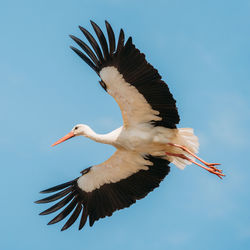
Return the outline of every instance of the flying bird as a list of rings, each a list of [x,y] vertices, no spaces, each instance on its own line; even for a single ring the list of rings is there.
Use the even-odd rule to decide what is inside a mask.
[[[136,48],[130,36],[125,42],[124,30],[120,30],[117,43],[111,25],[105,21],[108,40],[97,24],[91,21],[92,26],[97,37],[98,42],[84,27],[78,26],[90,45],[72,35],[70,36],[80,48],[70,47],[73,51],[95,71],[100,78],[99,82],[102,88],[115,99],[121,110],[123,121],[123,126],[107,134],[97,134],[89,126],[82,124],[77,125],[65,136],[52,145],[52,147],[75,136],[85,136],[97,142],[111,145],[116,148],[116,152],[103,163],[89,167],[83,170],[80,177],[60,185],[41,191],[41,193],[47,193],[58,192],[48,197],[35,202],[38,203],[47,203],[62,199],[40,214],[45,215],[55,212],[65,207],[57,216],[47,224],[55,224],[71,214],[61,230],[68,229],[80,216],[79,230],[82,229],[88,219],[91,227],[98,219],[113,215],[114,211],[128,207],[155,189],[170,171],[169,163],[172,163],[181,169],[192,163],[222,178],[224,174],[215,166],[219,163],[207,163],[196,155],[199,146],[198,139],[191,128],[177,128],[180,119],[178,113],[175,100],[169,90],[168,85],[164,82],[156,69],[146,61],[145,55]]]

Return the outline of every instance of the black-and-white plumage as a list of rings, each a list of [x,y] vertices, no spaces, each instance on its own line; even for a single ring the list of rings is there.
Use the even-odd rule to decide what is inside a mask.
[[[149,105],[152,110],[158,111],[157,116],[162,119],[151,119],[152,124],[169,128],[176,128],[176,126],[179,122],[179,117],[175,103],[176,103],[165,82],[163,82],[157,70],[145,60],[145,55],[143,54],[133,45],[131,36],[130,36],[124,45],[125,38],[123,30],[121,28],[117,46],[116,46],[114,33],[109,23],[105,21],[107,30],[109,42],[109,49],[104,35],[100,28],[93,22],[91,22],[92,25],[100,42],[103,53],[102,52],[94,38],[87,30],[80,26],[80,29],[87,38],[97,55],[97,57],[87,44],[74,36],[70,36],[84,51],[89,57],[88,57],[79,50],[77,48],[71,47],[91,68],[95,70],[98,75],[101,76],[107,71],[117,70],[121,74],[125,81],[135,88],[142,96]],[[115,95],[112,88],[107,92],[114,97],[120,106],[125,125],[129,116],[133,114],[133,119],[135,119],[134,113],[125,115],[123,111],[124,109],[126,112],[126,105],[121,107],[122,103],[119,99],[119,95]],[[101,86],[107,91],[107,87],[103,79],[100,82]],[[133,108],[136,109],[137,105]]]
[[[89,126],[81,124],[75,126],[70,133],[54,144],[58,144],[74,136],[82,135],[98,142],[113,145],[118,150],[108,160],[100,164],[88,168],[82,171],[82,176],[70,182],[42,191],[42,193],[58,192],[36,203],[47,203],[62,199],[50,208],[41,213],[43,215],[52,213],[62,208],[64,209],[48,224],[53,224],[60,221],[72,213],[62,229],[64,230],[71,226],[80,215],[79,230],[83,227],[88,217],[90,226],[100,218],[111,216],[114,211],[127,207],[144,197],[155,188],[159,186],[160,183],[169,172],[169,163],[171,162],[181,169],[192,162],[221,177],[223,174],[212,164],[206,163],[195,155],[198,150],[198,139],[190,128],[177,129],[175,125],[179,123],[179,117],[176,106],[176,102],[171,94],[167,85],[162,81],[158,71],[146,61],[145,56],[133,44],[130,36],[125,43],[125,36],[121,28],[117,44],[114,33],[109,23],[105,21],[108,40],[96,23],[90,21],[99,41],[99,44],[87,30],[79,27],[90,44],[92,49],[84,42],[74,36],[70,36],[80,47],[82,51],[76,48],[70,47],[101,77],[100,84],[117,102],[121,110],[124,124],[119,128],[105,135],[96,134]],[[194,158],[200,160],[206,167],[195,162]]]
[[[42,212],[41,215],[49,214],[58,210],[64,206],[68,205],[65,209],[49,222],[50,225],[60,221],[66,217],[70,212],[74,211],[61,230],[64,230],[73,224],[82,211],[79,229],[83,228],[88,216],[90,227],[100,218],[104,218],[106,216],[111,216],[114,211],[122,209],[131,205],[136,202],[136,200],[144,198],[150,191],[159,186],[160,183],[169,172],[170,169],[168,165],[169,162],[159,157],[146,156],[144,157],[154,165],[149,165],[147,170],[141,170],[130,176],[117,182],[103,184],[100,187],[88,192],[81,189],[78,184],[79,178],[61,185],[42,191],[41,193],[47,193],[59,191],[58,193],[41,200],[37,201],[37,203],[46,203],[54,201],[63,197],[65,198],[50,208]],[[81,172],[83,176],[88,174],[91,168],[88,168]]]

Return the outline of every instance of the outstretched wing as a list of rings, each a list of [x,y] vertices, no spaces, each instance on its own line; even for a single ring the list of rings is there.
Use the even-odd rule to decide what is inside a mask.
[[[55,218],[51,220],[48,224],[53,224],[59,222],[73,212],[61,230],[69,228],[76,220],[80,215],[79,231],[84,226],[88,217],[90,226],[100,218],[112,215],[114,211],[128,207],[138,200],[143,198],[150,192],[155,189],[170,171],[169,162],[159,157],[154,157],[150,155],[143,156],[136,153],[119,150],[109,159],[103,163],[86,169],[81,172],[82,176],[74,180],[48,189],[40,193],[47,193],[59,191],[51,196],[38,201],[35,203],[46,203],[55,201],[61,198],[61,200],[51,207],[39,214],[46,215],[55,212],[66,206]]]
[[[120,107],[125,127],[133,126],[139,123],[150,123],[155,126],[163,126],[169,128],[175,128],[179,121],[179,117],[176,106],[176,102],[171,94],[167,85],[161,78],[157,70],[145,60],[145,56],[133,45],[131,36],[124,45],[124,33],[121,28],[118,41],[116,46],[114,33],[109,23],[105,21],[108,37],[108,43],[100,28],[95,23],[91,21],[93,27],[101,46],[99,46],[97,42],[87,30],[80,26],[80,28],[92,47],[92,50],[86,43],[72,35],[71,37],[82,49],[85,53],[82,52],[76,48],[71,47],[101,78],[100,84],[117,102]]]

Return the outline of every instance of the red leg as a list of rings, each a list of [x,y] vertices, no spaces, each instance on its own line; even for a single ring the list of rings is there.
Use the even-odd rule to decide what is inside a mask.
[[[208,166],[210,167],[206,167],[194,161],[186,156],[182,154],[178,154],[170,153],[166,152],[166,155],[172,156],[179,157],[183,159],[187,160],[200,167],[216,175],[217,175],[221,180],[224,175],[225,177],[224,173],[223,175],[220,169],[220,171],[215,168]]]
[[[194,157],[207,166],[217,171],[222,172],[222,170],[218,169],[215,167],[213,166],[220,165],[219,163],[208,163],[204,161],[204,160],[200,158],[196,155],[190,151],[190,150],[185,147],[181,145],[170,143],[168,143],[169,145],[177,147],[188,153]]]

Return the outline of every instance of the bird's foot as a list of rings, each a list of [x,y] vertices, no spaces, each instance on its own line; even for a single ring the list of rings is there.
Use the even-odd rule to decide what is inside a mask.
[[[222,177],[226,176],[223,174],[221,169],[217,169],[214,165],[221,165],[219,164],[211,164],[207,167],[204,167],[204,169],[205,169],[211,173],[217,175],[221,180],[222,178]]]
[[[206,166],[214,170],[215,171],[222,173],[222,170],[215,167],[215,166],[222,165],[218,163],[205,163]]]

